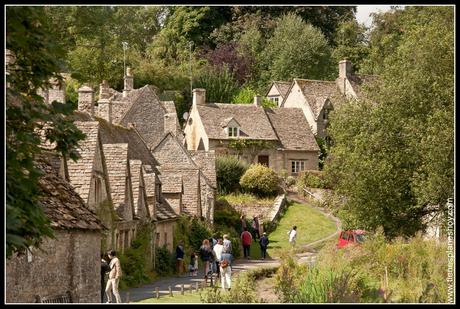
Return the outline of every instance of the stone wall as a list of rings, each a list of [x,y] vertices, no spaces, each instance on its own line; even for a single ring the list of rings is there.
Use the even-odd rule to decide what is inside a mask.
[[[6,303],[34,303],[36,294],[44,297],[60,295],[70,291],[74,302],[87,303],[93,302],[100,303],[100,232],[67,231],[55,230],[56,239],[45,239],[42,246],[43,252],[37,249],[32,250],[33,254],[27,254],[19,256],[15,255],[6,262]]]
[[[284,208],[286,205],[286,195],[284,194],[280,195],[275,199],[275,200],[272,208],[267,217],[267,221],[265,222],[273,222],[277,220],[281,212]]]
[[[156,242],[156,247],[161,247],[166,246],[169,252],[173,252],[173,235],[175,223],[175,220],[167,220],[163,221],[157,222],[156,231],[157,235],[155,236]]]

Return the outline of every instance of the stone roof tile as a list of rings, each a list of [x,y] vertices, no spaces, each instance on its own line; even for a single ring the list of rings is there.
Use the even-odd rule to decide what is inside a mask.
[[[340,95],[339,90],[335,81],[308,80],[306,79],[295,79],[312,110],[314,114],[316,119],[317,119],[327,99],[334,100],[333,98]]]
[[[96,230],[107,229],[94,212],[86,207],[84,201],[74,189],[72,185],[59,176],[57,172],[49,162],[46,155],[38,156],[35,165],[44,173],[39,179],[39,186],[43,194],[39,199],[39,203],[43,205],[45,214],[51,221],[51,226],[56,229],[75,229]]]
[[[197,105],[198,111],[207,135],[211,139],[229,139],[222,125],[225,119],[232,117],[241,125],[240,130],[240,138],[263,140],[276,140],[277,138],[272,128],[264,111],[263,107],[256,106],[253,104],[233,104],[211,103],[207,103],[204,105]]]
[[[274,129],[277,134],[284,149],[291,150],[318,151],[320,150],[308,123],[301,108],[275,108],[273,109],[266,109],[266,112]]]
[[[182,193],[182,176],[177,174],[176,172],[172,173],[164,172],[159,177],[161,181],[162,185],[162,192],[165,193]]]

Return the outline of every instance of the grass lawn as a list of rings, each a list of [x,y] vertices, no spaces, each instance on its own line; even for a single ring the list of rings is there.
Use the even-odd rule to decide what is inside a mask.
[[[172,297],[170,296],[162,296],[159,298],[154,298],[146,299],[135,303],[201,303],[200,296],[199,292],[194,291],[192,292],[185,292],[183,296],[179,293],[174,293]]]
[[[301,204],[294,202],[290,202],[286,211],[282,217],[276,229],[268,235],[270,241],[267,252],[269,256],[279,256],[280,253],[290,248],[290,245],[288,241],[288,232],[295,224],[297,227],[297,245],[304,245],[332,234],[336,229],[335,222],[328,218],[319,211],[305,204]],[[259,248],[254,246],[254,254],[260,255]]]

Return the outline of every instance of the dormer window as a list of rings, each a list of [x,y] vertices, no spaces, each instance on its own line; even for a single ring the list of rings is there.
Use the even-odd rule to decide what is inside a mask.
[[[228,130],[228,137],[238,137],[239,135],[239,128],[237,127],[229,127],[227,128]]]

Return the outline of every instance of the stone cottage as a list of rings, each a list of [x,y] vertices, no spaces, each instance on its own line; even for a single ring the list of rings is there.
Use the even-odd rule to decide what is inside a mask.
[[[290,85],[284,98],[280,104],[281,107],[294,107],[301,108],[308,122],[313,133],[319,137],[328,140],[326,129],[329,121],[329,113],[337,106],[343,103],[345,98],[358,100],[363,97],[363,86],[376,80],[376,76],[371,75],[355,74],[352,71],[352,65],[350,61],[346,60],[339,61],[339,77],[334,81],[313,80],[303,79],[294,79]],[[273,83],[268,94],[276,94]]]
[[[192,216],[202,217],[212,223],[214,210],[214,198],[216,186],[215,165],[215,157],[213,151],[203,154],[196,154],[192,155],[172,133],[168,132],[156,147],[152,150],[153,154],[160,164],[159,168],[163,178],[161,179],[168,185],[167,196],[177,213],[182,213]]]
[[[81,303],[100,303],[100,267],[101,233],[105,228],[93,210],[87,208],[84,201],[70,184],[65,180],[61,178],[51,162],[55,159],[47,155],[38,159],[36,165],[43,173],[38,184],[45,194],[38,200],[43,206],[45,215],[49,218],[55,235],[54,239],[45,238],[39,249],[31,248],[22,254],[16,253],[6,261],[6,284],[5,302],[10,303],[28,303],[39,302],[44,299],[58,297],[64,295],[70,295],[72,302]]]
[[[261,98],[256,96],[253,104],[234,104],[206,103],[204,89],[193,89],[193,104],[184,130],[187,148],[192,151],[203,151],[216,150],[216,155],[227,154],[236,154],[250,163],[258,163],[263,164],[277,171],[287,170],[289,175],[296,175],[302,170],[318,168],[318,160],[319,148],[301,109],[297,108],[263,108],[260,104]],[[246,141],[247,148],[242,142]]]

